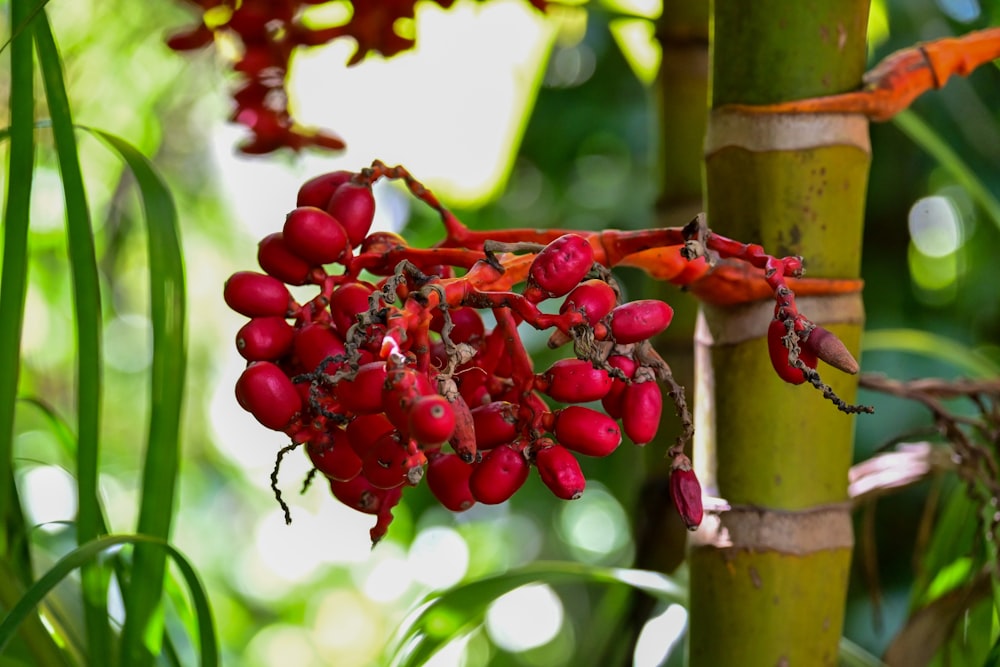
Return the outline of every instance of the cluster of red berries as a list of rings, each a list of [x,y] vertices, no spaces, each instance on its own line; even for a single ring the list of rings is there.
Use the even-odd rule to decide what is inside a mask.
[[[800,315],[783,277],[801,272],[800,258],[771,258],[758,246],[740,244],[709,232],[700,217],[686,227],[636,231],[568,232],[552,230],[471,231],[404,169],[378,163],[357,173],[338,170],[306,181],[281,231],[267,236],[258,244],[261,272],[239,271],[227,281],[223,295],[228,306],[251,319],[236,334],[237,350],[249,363],[236,384],[237,401],[266,427],[286,433],[292,441],[279,455],[303,445],[315,470],[328,480],[333,495],[346,505],[378,517],[370,536],[375,542],[385,534],[403,490],[426,479],[430,491],[448,510],[464,511],[476,503],[495,504],[507,500],[525,483],[532,467],[557,498],[577,499],[587,485],[577,457],[606,457],[620,445],[623,433],[637,446],[651,442],[659,427],[665,385],[683,423],[683,432],[669,449],[672,497],[684,521],[694,529],[702,520],[701,490],[684,449],[693,429],[683,392],[648,340],[669,326],[674,311],[660,300],[624,301],[609,267],[626,263],[662,273],[666,256],[700,268],[676,270],[690,279],[702,274],[709,253],[759,266],[779,305],[769,335],[776,370],[787,380],[801,383],[831,351],[847,354],[838,340]],[[370,231],[375,210],[371,185],[380,178],[402,179],[414,195],[440,213],[447,237],[431,248],[412,248],[396,233]],[[521,323],[550,332],[550,348],[572,347],[573,354],[536,373],[517,329]],[[301,303],[293,298],[287,286],[314,286],[316,294]]]
[[[168,47],[178,51],[196,50],[214,43],[216,34],[223,34],[242,50],[233,68],[242,79],[232,94],[236,107],[230,120],[248,127],[252,135],[238,146],[239,150],[249,154],[267,153],[283,148],[298,150],[308,147],[336,150],[344,149],[344,142],[335,134],[322,130],[304,127],[295,122],[289,112],[286,85],[289,62],[295,48],[321,45],[341,37],[351,37],[357,42],[357,49],[348,64],[360,62],[370,51],[389,57],[413,47],[414,40],[399,33],[400,20],[413,19],[416,0],[385,0],[350,3],[352,10],[349,20],[343,25],[319,28],[312,27],[308,10],[312,6],[334,4],[328,0],[185,0],[199,9],[202,15],[199,23],[167,38]],[[449,8],[455,0],[433,0],[442,7]],[[530,0],[538,9],[545,9],[545,0]]]

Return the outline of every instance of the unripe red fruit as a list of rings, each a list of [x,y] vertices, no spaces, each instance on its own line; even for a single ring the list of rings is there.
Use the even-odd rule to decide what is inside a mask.
[[[349,283],[336,289],[332,294],[330,300],[330,311],[333,322],[337,330],[342,336],[346,335],[352,325],[357,324],[357,314],[369,311],[369,297],[373,290],[369,287],[360,283]]]
[[[785,320],[773,319],[768,327],[767,340],[769,355],[773,367],[780,378],[791,384],[801,384],[805,382],[805,375],[801,369],[790,365],[788,357],[788,350],[783,343],[783,339],[787,334]],[[808,348],[800,344],[799,358],[808,368],[815,368],[817,363],[816,355]]]
[[[485,334],[485,327],[481,317],[476,309],[469,307],[461,307],[448,310],[453,326],[449,336],[452,343],[466,343],[477,346],[482,340]],[[440,334],[445,321],[441,308],[435,308],[432,313],[431,329]]]
[[[622,414],[622,397],[627,386],[625,381],[613,376],[611,388],[606,396],[601,399],[602,406],[607,414],[613,418],[618,419]],[[621,355],[611,355],[607,361],[609,365],[622,371],[627,379],[632,379],[638,364],[629,357]]]
[[[283,237],[290,250],[313,264],[327,264],[340,261],[350,253],[347,234],[340,222],[321,209],[309,206],[295,208],[287,217],[283,229]]]
[[[384,361],[374,361],[360,367],[354,379],[341,381],[335,387],[334,392],[337,399],[345,409],[356,414],[367,414],[383,412],[383,390],[387,374]]]
[[[636,445],[643,445],[653,440],[658,430],[662,411],[662,393],[658,384],[652,381],[630,384],[625,390],[622,397],[622,426],[625,433]]]
[[[344,169],[320,175],[306,181],[300,188],[297,195],[296,207],[309,206],[322,209],[326,208],[336,190],[342,185],[350,180],[354,174]]]
[[[384,500],[389,493],[385,490],[376,488],[362,475],[359,475],[349,481],[343,482],[335,480],[330,480],[330,486],[332,494],[345,505],[363,513],[375,515],[379,513]]]
[[[450,404],[442,395],[422,396],[416,399],[410,408],[409,417],[410,434],[420,445],[430,445],[442,443],[448,440],[454,432],[456,424],[455,413]]]
[[[426,477],[429,488],[442,505],[453,512],[460,512],[468,509],[475,504],[475,500],[470,489],[469,482],[470,477],[474,470],[473,465],[464,462],[457,455],[449,453],[441,453],[431,457],[428,465]]]
[[[609,317],[611,333],[617,343],[622,344],[634,343],[648,339],[666,329],[672,320],[673,310],[669,305],[659,300],[647,299],[622,304],[612,310]]]
[[[617,422],[609,416],[595,410],[581,406],[569,406],[557,412],[553,432],[556,439],[567,448],[584,455],[600,457],[608,455],[621,444],[621,433]]]
[[[310,263],[296,254],[286,245],[281,231],[269,235],[262,239],[258,246],[258,263],[266,273],[283,282],[292,285],[302,285],[306,283],[313,267]]]
[[[224,299],[227,305],[235,311],[249,317],[261,317],[270,316],[283,317],[288,313],[293,302],[287,289],[281,281],[271,276],[249,271],[240,271],[233,274],[226,282],[224,288]]]
[[[583,494],[586,482],[578,461],[569,450],[558,444],[539,448],[534,452],[536,465],[543,483],[558,497],[565,500],[577,499]]]
[[[249,361],[273,361],[285,355],[291,347],[295,332],[293,328],[281,317],[261,317],[252,319],[240,329],[236,336],[236,346],[239,354]]]
[[[278,366],[268,361],[252,362],[241,375],[236,384],[236,394],[238,402],[256,418],[265,427],[278,431],[284,430],[302,409],[302,401],[298,392],[292,382]]]
[[[362,243],[371,227],[375,211],[375,201],[370,186],[346,182],[335,191],[325,208],[328,213],[340,222],[347,234],[351,248],[355,247]]]
[[[402,485],[406,480],[407,470],[407,454],[406,447],[398,440],[398,436],[394,432],[381,437],[368,452],[363,460],[362,472],[374,487],[388,489]]]
[[[346,427],[346,432],[349,444],[359,457],[364,458],[377,441],[383,436],[394,431],[394,427],[385,415],[381,413],[357,415]]]
[[[468,462],[474,460],[477,450],[475,424],[471,410],[461,394],[454,396],[447,394],[452,399],[451,404],[455,419],[454,431],[448,441],[456,453],[464,460]]]
[[[294,353],[303,369],[307,372],[314,372],[323,361],[330,357],[334,357],[345,354],[346,350],[343,342],[331,328],[325,324],[315,322],[307,325],[298,330],[295,334],[293,346]],[[342,363],[332,363],[323,368],[323,372],[331,374],[343,364]]]
[[[330,479],[341,481],[349,481],[359,475],[362,469],[362,460],[351,447],[344,431],[337,429],[332,432],[332,437],[319,443],[311,442],[307,443],[306,449],[311,462],[316,469]]]
[[[696,530],[703,519],[703,507],[701,486],[693,470],[689,468],[676,468],[671,471],[669,483],[669,489],[672,500],[682,519],[689,530]]]
[[[561,314],[572,310],[579,311],[585,314],[587,320],[591,325],[595,324],[605,317],[615,307],[617,300],[613,289],[605,282],[599,279],[590,279],[581,283],[568,294],[560,309]]]
[[[526,481],[529,471],[529,466],[521,452],[508,445],[502,445],[487,452],[481,462],[477,464],[470,477],[469,484],[473,496],[476,500],[485,504],[499,504],[510,498]]]
[[[589,361],[577,359],[565,359],[556,362],[540,377],[544,392],[554,400],[564,403],[581,403],[599,400],[607,394],[611,387],[611,378],[606,371],[594,367]]]
[[[537,302],[543,299],[565,295],[571,290],[586,276],[593,264],[593,249],[584,237],[574,234],[567,234],[552,241],[536,255],[529,269],[527,287],[524,294],[526,298]]]
[[[473,408],[471,412],[474,422],[477,449],[486,450],[513,441],[517,434],[517,416],[518,406],[512,403],[504,401],[495,401]]]

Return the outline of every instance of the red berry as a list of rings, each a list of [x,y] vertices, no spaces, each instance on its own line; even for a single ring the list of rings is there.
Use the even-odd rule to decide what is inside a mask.
[[[285,285],[274,277],[250,271],[241,271],[233,274],[226,282],[224,288],[224,299],[227,305],[235,311],[250,317],[276,316],[283,317],[289,313],[294,303]]]
[[[626,388],[622,397],[622,426],[625,433],[636,445],[645,445],[655,437],[659,427],[662,410],[662,393],[658,384],[653,381],[633,383]]]
[[[365,477],[377,488],[394,488],[401,485],[406,481],[407,469],[407,453],[406,446],[399,441],[398,434],[393,432],[382,436],[367,453],[363,460],[362,470]]]
[[[252,319],[239,330],[236,337],[236,343],[237,349],[241,356],[250,361],[273,361],[283,356],[290,350],[295,333],[294,329],[281,317],[259,317]]]
[[[294,353],[302,368],[307,372],[312,372],[318,369],[321,363],[330,358],[345,354],[346,349],[342,340],[328,325],[315,322],[306,325],[298,330],[295,334],[293,346]],[[342,363],[330,363],[322,369],[324,373],[332,374],[343,364]]]
[[[583,494],[586,482],[578,461],[569,450],[558,444],[547,445],[534,450],[535,462],[543,482],[557,497],[567,500],[577,499]],[[541,439],[538,443],[553,442],[547,439]]]
[[[446,442],[454,432],[456,424],[455,414],[450,403],[442,395],[422,396],[416,399],[410,407],[409,416],[410,435],[421,445],[432,445]]]
[[[314,177],[305,182],[298,191],[296,207],[309,206],[325,210],[336,189],[350,180],[354,174],[345,170],[339,170]]]
[[[240,405],[253,414],[256,419],[267,428],[280,431],[287,427],[302,409],[302,399],[292,382],[278,366],[268,361],[252,362],[244,371],[236,383],[236,396]]]
[[[336,329],[342,336],[346,335],[352,325],[357,322],[357,315],[369,310],[369,297],[373,290],[369,286],[359,283],[349,283],[336,289],[330,297],[330,308],[332,319]]]
[[[518,406],[512,403],[504,401],[495,401],[473,408],[471,412],[474,422],[475,433],[477,448],[481,450],[488,450],[499,445],[512,442],[517,435],[517,418]]]
[[[314,266],[292,251],[285,242],[282,233],[278,232],[269,235],[262,239],[258,247],[258,263],[266,273],[283,282],[292,285],[302,285],[306,283]]]
[[[359,475],[348,481],[329,480],[332,494],[345,505],[363,513],[375,515],[379,513],[385,499],[394,495],[392,492],[374,487],[363,475]]]
[[[287,217],[283,229],[283,237],[289,248],[296,254],[314,264],[327,264],[340,261],[350,254],[346,232],[339,222],[322,209],[309,206],[295,208]]]
[[[470,307],[461,307],[448,310],[453,326],[450,332],[449,337],[452,343],[465,343],[476,346],[481,342],[485,334],[485,327],[478,311]],[[432,313],[431,329],[436,332],[441,333],[445,321],[441,308],[435,308]]]
[[[688,461],[687,466],[677,467],[671,470],[669,484],[669,489],[672,501],[689,530],[697,529],[703,518],[703,504],[700,484]],[[682,457],[684,461],[688,457]]]
[[[673,310],[669,305],[659,300],[647,299],[632,302],[620,305],[612,310],[609,317],[611,333],[617,343],[622,344],[634,343],[649,339],[667,328],[672,320]]]
[[[622,397],[627,386],[625,380],[613,376],[611,388],[606,396],[601,399],[602,406],[607,414],[613,418],[618,419],[622,414]],[[638,364],[629,357],[621,355],[611,355],[607,361],[609,365],[622,371],[627,379],[632,379]]]
[[[340,222],[347,234],[351,248],[355,247],[362,243],[372,226],[375,209],[375,201],[370,186],[347,182],[337,188],[325,208],[336,220]]]
[[[460,512],[468,509],[476,503],[469,485],[470,477],[474,469],[473,465],[464,462],[457,455],[449,453],[439,453],[430,457],[427,469],[427,482],[430,490],[443,506],[454,512]]]
[[[331,431],[330,437],[317,442],[309,442],[306,447],[308,456],[314,467],[328,478],[340,481],[349,481],[359,475],[362,469],[362,460],[351,447],[345,432],[338,428]]]
[[[569,406],[557,411],[553,432],[556,439],[565,447],[581,454],[600,457],[608,455],[616,449],[621,442],[621,433],[616,421],[610,417],[593,409],[580,406]]]
[[[510,498],[524,483],[528,477],[529,467],[522,453],[509,445],[501,445],[486,453],[482,461],[476,465],[470,477],[469,484],[473,496],[476,500],[485,504],[499,504]]]
[[[337,399],[345,409],[355,414],[364,414],[379,413],[383,411],[383,392],[387,375],[384,361],[376,361],[362,365],[353,380],[342,380],[334,387],[334,392]]]
[[[611,378],[605,370],[594,368],[590,361],[575,359],[565,359],[556,362],[543,374],[536,379],[540,388],[549,396],[555,400],[564,403],[583,403],[602,399],[611,388]]]
[[[560,313],[575,311],[583,312],[589,324],[594,325],[606,316],[616,306],[617,298],[613,289],[605,282],[599,279],[590,279],[581,283],[568,294],[560,309]]]
[[[552,241],[536,255],[529,269],[527,287],[524,294],[526,298],[536,302],[548,298],[565,295],[571,290],[586,276],[593,264],[593,249],[584,237],[574,234],[566,234]]]
[[[346,432],[349,444],[359,456],[363,458],[379,439],[386,434],[394,431],[395,429],[391,422],[381,413],[357,415],[346,427]]]
[[[475,424],[470,408],[461,394],[453,395],[449,393],[448,396],[452,398],[451,404],[455,419],[455,426],[454,431],[448,441],[456,453],[465,461],[471,461],[475,458],[477,451]]]
[[[805,382],[805,375],[801,369],[791,365],[788,356],[789,351],[785,346],[783,340],[787,333],[785,320],[773,319],[768,327],[767,340],[769,354],[772,365],[779,377],[786,382],[793,384],[801,384]],[[809,368],[815,368],[817,363],[816,355],[809,349],[804,346],[800,345],[799,359]]]

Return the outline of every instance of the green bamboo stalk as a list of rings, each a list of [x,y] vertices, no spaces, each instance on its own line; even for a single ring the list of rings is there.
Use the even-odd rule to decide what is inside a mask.
[[[771,370],[762,328],[752,331],[735,319],[756,306],[705,309],[705,318],[716,343],[706,350],[711,365],[703,370],[715,380],[706,422],[698,425],[711,438],[701,438],[695,460],[703,462],[707,488],[715,488],[735,509],[722,515],[723,532],[702,531],[691,554],[691,665],[836,665],[842,629],[852,542],[846,486],[853,436],[853,421],[807,386],[787,386]],[[707,208],[711,227],[728,236],[764,245],[771,253],[804,255],[809,277],[854,278],[859,275],[864,204],[869,160],[865,120],[857,118],[827,118],[834,123],[856,122],[865,142],[792,135],[788,127],[773,123],[766,129],[778,139],[793,139],[788,146],[752,144],[765,134],[752,116],[733,142],[710,143],[705,162]],[[716,0],[712,44],[712,109],[731,103],[762,104],[842,92],[858,87],[864,67],[868,1]],[[812,307],[828,306],[832,313],[823,324],[857,352],[863,319],[859,301],[818,299]],[[854,400],[856,380],[821,365],[823,376],[846,401]],[[766,328],[768,304],[756,305]],[[714,112],[709,127],[717,130],[720,112]]]

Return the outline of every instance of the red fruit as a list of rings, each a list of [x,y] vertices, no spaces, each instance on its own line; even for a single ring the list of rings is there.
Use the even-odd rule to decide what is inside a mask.
[[[344,482],[330,479],[330,486],[332,494],[345,505],[363,513],[375,515],[379,513],[385,499],[394,495],[392,492],[374,487],[363,475],[359,475],[349,481]]]
[[[376,488],[394,488],[403,484],[406,480],[406,469],[407,453],[405,445],[400,442],[397,433],[389,433],[379,438],[363,459],[362,473]]]
[[[249,317],[258,317],[271,316],[284,317],[289,313],[294,303],[285,285],[274,277],[250,271],[241,271],[233,274],[226,282],[224,288],[224,299],[227,305],[235,311]]]
[[[632,383],[625,390],[622,397],[622,426],[625,433],[636,445],[645,445],[654,438],[658,430],[662,411],[662,393],[658,384],[653,381]]]
[[[446,442],[454,432],[456,424],[455,413],[450,403],[442,395],[422,396],[416,399],[410,407],[409,416],[410,435],[421,445],[432,445]]]
[[[578,461],[570,451],[561,445],[554,444],[549,446],[543,446],[535,450],[535,462],[543,482],[557,497],[566,500],[578,499],[583,494],[586,482]],[[543,439],[538,442],[551,442],[551,440]]]
[[[345,432],[340,429],[336,429],[331,432],[331,437],[317,442],[309,442],[306,447],[309,458],[315,468],[330,479],[341,481],[349,481],[359,475],[362,469],[362,460],[351,447]]]
[[[351,326],[357,322],[357,315],[369,310],[369,295],[374,291],[370,287],[360,283],[349,283],[336,289],[330,297],[330,308],[332,319],[336,329],[342,336],[347,334]]]
[[[275,232],[262,239],[258,247],[258,263],[266,273],[283,282],[292,285],[302,285],[306,283],[313,269],[311,264],[293,252],[285,243],[282,232]]]
[[[383,392],[387,374],[384,361],[376,361],[362,365],[359,369],[354,379],[341,381],[335,387],[334,392],[337,399],[346,410],[355,414],[366,414],[379,413],[383,411]]]
[[[471,412],[474,422],[475,433],[477,448],[481,450],[491,449],[499,445],[512,442],[517,435],[517,418],[518,406],[512,403],[504,401],[495,401],[490,403],[473,408]]]
[[[193,50],[207,46],[214,42],[214,33],[203,22],[196,26],[170,35],[166,40],[167,46],[173,50],[178,51]]]
[[[289,248],[295,253],[313,264],[327,264],[340,261],[350,254],[346,232],[339,222],[322,209],[309,206],[295,208],[287,217],[283,229],[283,237]]]
[[[427,482],[430,490],[443,506],[454,512],[460,512],[468,509],[475,504],[475,500],[470,489],[469,480],[474,469],[473,465],[464,462],[457,455],[449,453],[440,453],[431,457],[427,469]]]
[[[470,408],[461,394],[445,392],[446,396],[451,397],[451,404],[455,419],[455,426],[454,431],[448,441],[456,453],[465,461],[470,462],[475,458],[477,451],[475,424]]]
[[[529,466],[521,452],[508,445],[502,445],[487,452],[481,462],[477,464],[469,479],[469,485],[473,496],[476,500],[485,504],[499,504],[510,498],[526,481],[529,471]]]
[[[606,371],[594,367],[589,361],[577,359],[566,359],[555,362],[545,373],[536,377],[536,385],[550,397],[562,403],[583,403],[602,399],[611,388],[611,378]]]
[[[302,410],[302,399],[292,382],[278,366],[268,361],[252,362],[244,371],[236,383],[236,397],[241,406],[253,414],[256,419],[267,428],[278,431],[284,430]]]
[[[571,311],[578,311],[584,314],[588,323],[594,325],[606,316],[616,306],[617,298],[613,289],[605,282],[599,279],[590,279],[579,284],[568,294],[560,309],[560,313],[565,313]]]
[[[371,227],[375,210],[375,201],[370,186],[347,182],[340,186],[335,192],[325,207],[326,211],[340,222],[347,234],[351,248],[355,247],[362,243]]]
[[[448,310],[453,326],[449,335],[451,342],[456,344],[465,343],[475,346],[482,342],[485,332],[485,327],[478,311],[470,307],[461,307]],[[440,334],[445,321],[441,309],[435,308],[432,313],[431,329]]]
[[[593,249],[584,237],[574,234],[566,234],[551,242],[537,254],[528,270],[528,285],[524,293],[524,297],[536,302],[544,299],[565,295],[571,290],[586,276],[593,264]]]
[[[769,354],[772,365],[779,377],[786,382],[797,385],[805,382],[805,375],[801,369],[793,366],[789,362],[788,355],[789,351],[783,343],[783,339],[787,334],[785,320],[773,319],[768,327],[767,340]],[[810,350],[800,344],[799,360],[810,368],[815,368],[817,363],[816,355]]]
[[[621,442],[621,433],[616,421],[610,417],[593,409],[580,406],[570,406],[556,412],[555,422],[553,432],[556,439],[565,447],[581,454],[600,457],[608,455],[616,449]]]
[[[291,347],[295,332],[293,328],[281,317],[260,317],[252,319],[240,329],[236,336],[236,347],[241,356],[250,361],[273,361],[285,355]]]
[[[670,495],[677,510],[689,530],[697,529],[703,518],[703,510],[702,493],[699,481],[688,463],[686,467],[678,467],[671,470],[669,485]]]
[[[334,193],[340,186],[349,181],[354,174],[344,169],[319,175],[308,180],[298,190],[296,207],[309,206],[325,210]]]
[[[613,376],[611,388],[606,396],[601,399],[602,406],[608,415],[616,419],[621,418],[622,412],[622,397],[627,386],[626,381]],[[632,379],[638,364],[629,357],[621,355],[612,355],[607,360],[609,365],[622,371],[627,379]]]
[[[611,333],[617,343],[622,344],[634,343],[648,339],[666,329],[672,320],[673,310],[669,305],[659,300],[647,299],[632,302],[620,305],[612,310],[609,317]]]
[[[394,427],[384,414],[377,413],[356,416],[346,427],[346,432],[349,444],[359,457],[364,458],[368,452],[380,438],[388,433],[395,431]]]
[[[388,372],[383,394],[383,406],[385,414],[400,432],[409,436],[410,424],[410,409],[418,397],[435,394],[434,389],[426,374],[418,372],[412,367],[403,366],[394,368]]]
[[[312,372],[318,369],[321,363],[332,357],[346,354],[346,349],[342,340],[328,325],[316,322],[305,325],[295,333],[293,348],[295,356],[304,370],[308,372]],[[343,362],[337,363],[328,362],[322,371],[328,374],[332,374],[341,367]]]

